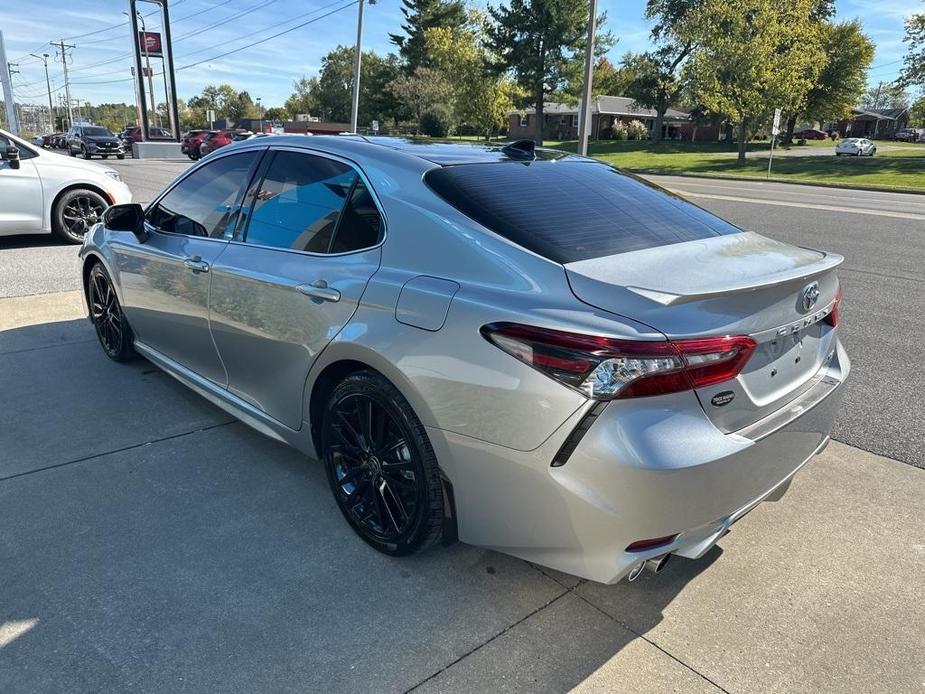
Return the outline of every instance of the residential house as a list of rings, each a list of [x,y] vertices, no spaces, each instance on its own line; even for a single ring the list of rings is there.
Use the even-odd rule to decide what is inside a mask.
[[[641,107],[633,98],[601,95],[593,98],[591,104],[591,128],[589,136],[593,139],[608,139],[615,123],[627,124],[634,120],[641,121],[651,133],[655,125],[656,109]],[[578,138],[579,111],[577,106],[556,102],[549,102],[544,105],[544,118],[543,139],[569,140]],[[696,131],[700,132],[689,113],[669,108],[664,116],[663,127],[663,139],[691,139]],[[511,113],[509,117],[508,135],[512,138],[533,138],[535,134],[535,108],[529,108],[524,111]],[[714,139],[717,133],[711,132],[700,137]]]
[[[856,108],[852,119],[841,120],[834,124],[834,129],[838,131],[841,137],[854,137],[890,139],[898,130],[908,127],[909,115],[907,108],[882,109],[864,109]]]

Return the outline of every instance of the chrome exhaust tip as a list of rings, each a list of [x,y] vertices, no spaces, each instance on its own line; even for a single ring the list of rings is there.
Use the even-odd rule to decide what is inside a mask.
[[[627,576],[627,581],[631,582],[635,581],[641,574],[645,566],[645,562],[641,562],[632,567],[632,568]]]
[[[671,555],[669,554],[665,554],[660,556],[649,559],[644,563],[645,568],[656,574],[660,573],[668,562]]]

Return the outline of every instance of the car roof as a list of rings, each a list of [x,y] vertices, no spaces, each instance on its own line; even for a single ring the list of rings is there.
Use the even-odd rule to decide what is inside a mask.
[[[394,137],[367,137],[356,135],[325,135],[308,138],[300,135],[282,135],[273,138],[272,146],[294,146],[348,156],[361,156],[365,153],[379,157],[392,152],[395,163],[402,159],[414,158],[421,162],[442,165],[486,163],[524,160],[505,153],[502,145],[479,143],[452,143]],[[575,160],[596,161],[558,150],[537,147],[535,151],[536,159],[543,160],[571,159]]]

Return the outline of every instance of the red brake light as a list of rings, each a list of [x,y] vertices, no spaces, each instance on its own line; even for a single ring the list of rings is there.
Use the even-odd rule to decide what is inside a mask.
[[[756,346],[754,341],[747,336],[715,337],[673,341],[637,341],[574,333],[510,323],[484,325],[480,331],[485,338],[506,352],[560,382],[597,399],[627,398],[671,393],[715,384],[734,378],[742,369]]]
[[[840,306],[842,299],[842,287],[839,285],[832,308],[828,316],[826,316],[823,320],[834,327],[838,325],[840,318]]]

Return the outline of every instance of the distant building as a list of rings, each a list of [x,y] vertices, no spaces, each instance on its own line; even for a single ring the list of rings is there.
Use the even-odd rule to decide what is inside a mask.
[[[908,127],[909,115],[907,108],[882,109],[854,109],[854,118],[841,120],[833,125],[841,137],[854,137],[890,139],[898,130]]]
[[[602,95],[591,99],[591,122],[590,138],[595,139],[608,139],[615,124],[620,123],[625,125],[634,120],[641,121],[651,134],[655,126],[656,109],[641,107],[633,98]],[[544,116],[543,139],[569,140],[578,138],[579,111],[578,106],[557,102],[549,102],[544,105]],[[665,114],[662,127],[664,139],[702,139],[715,139],[719,133],[714,126],[698,126],[689,112],[669,108]],[[508,133],[511,138],[532,138],[535,134],[536,109],[530,108],[525,111],[510,113]]]

